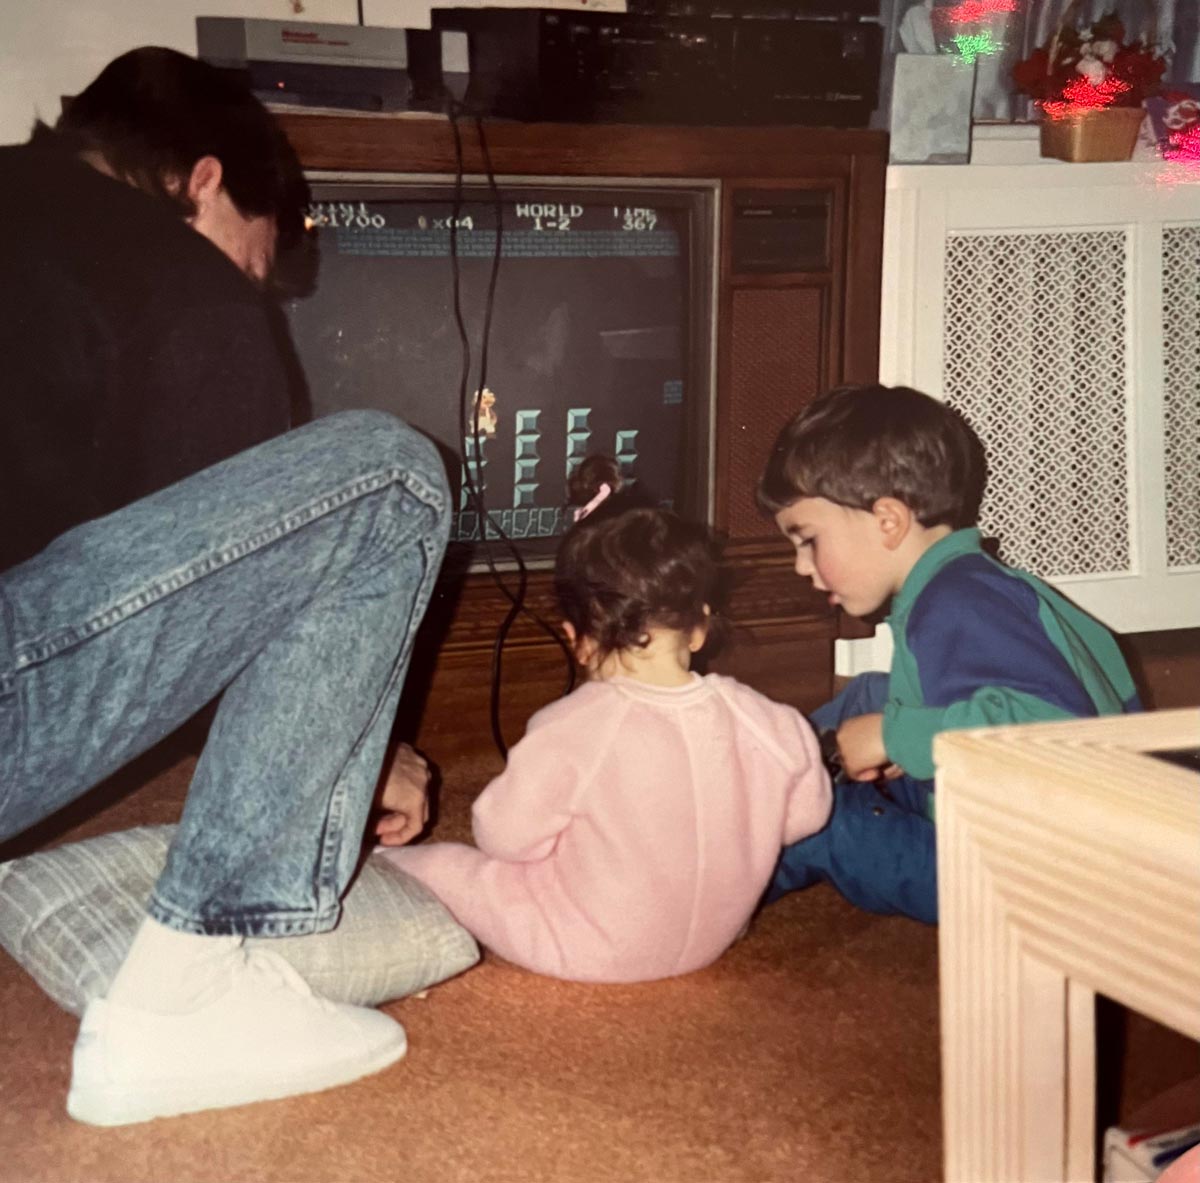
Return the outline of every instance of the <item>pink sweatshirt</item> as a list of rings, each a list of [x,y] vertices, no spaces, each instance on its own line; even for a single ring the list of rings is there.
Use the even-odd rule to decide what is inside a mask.
[[[646,980],[685,973],[709,964],[728,948],[751,916],[783,847],[821,828],[831,812],[831,787],[812,731],[800,714],[725,676],[696,676],[683,687],[661,688],[624,678],[589,683],[533,715],[524,738],[510,751],[507,768],[484,789],[473,806],[474,847],[453,842],[387,849],[386,856],[425,883],[480,942],[506,959],[540,973],[574,980],[616,982]]]

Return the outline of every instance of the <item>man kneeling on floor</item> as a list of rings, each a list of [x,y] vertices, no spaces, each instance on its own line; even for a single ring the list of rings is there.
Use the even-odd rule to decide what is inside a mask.
[[[406,1052],[403,1027],[378,1011],[320,1000],[276,954],[243,948],[244,936],[293,936],[332,929],[357,859],[412,646],[445,547],[450,505],[442,464],[429,442],[386,414],[351,411],[290,432],[288,374],[262,288],[280,240],[298,236],[307,191],[293,152],[263,106],[218,70],[166,49],[139,49],[113,61],[51,129],[39,124],[28,144],[0,148],[0,220],[7,232],[0,268],[0,351],[8,377],[0,411],[0,502],[9,508],[0,542],[0,841],[23,830],[81,795],[221,695],[169,857],[138,935],[107,997],[88,1006],[75,1049],[68,1112],[84,1122],[113,1125],[326,1088],[384,1068]],[[392,843],[413,837],[425,824],[427,769],[409,749],[387,782],[383,827]]]

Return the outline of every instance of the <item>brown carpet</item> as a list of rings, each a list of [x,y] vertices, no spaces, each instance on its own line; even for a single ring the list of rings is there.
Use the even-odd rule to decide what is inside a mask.
[[[0,953],[0,1028],[5,1038],[0,1080],[0,1180],[24,1183],[356,1183],[360,1181],[541,1183],[930,1183],[940,1177],[940,1141],[936,933],[911,921],[860,914],[825,887],[791,897],[761,915],[748,935],[712,968],[683,978],[639,986],[595,987],[538,978],[492,958],[452,982],[386,1008],[409,1030],[408,1059],[376,1077],[327,1093],[107,1131],[72,1123],[63,1110],[77,1020],[56,1007],[11,960]],[[174,820],[194,760],[169,748],[153,754],[99,792],[100,812],[44,828],[31,841],[48,842],[146,822]],[[1159,1029],[1147,1028],[1141,1076],[1122,1065],[1126,1103],[1136,1103],[1193,1071],[1194,1047]],[[441,834],[463,836],[470,801],[496,763],[456,769],[443,792]]]

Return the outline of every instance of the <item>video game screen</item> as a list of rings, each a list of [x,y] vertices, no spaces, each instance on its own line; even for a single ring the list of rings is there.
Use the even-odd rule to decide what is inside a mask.
[[[450,541],[470,545],[480,538],[479,515],[469,502],[464,467],[483,490],[491,538],[497,526],[530,556],[551,554],[570,520],[565,507],[567,475],[590,452],[607,452],[666,505],[686,501],[698,459],[694,402],[708,398],[697,386],[709,347],[698,345],[693,316],[698,286],[689,254],[697,194],[573,188],[502,190],[499,205],[486,188],[466,191],[456,210],[451,189],[417,191],[314,185],[310,215],[320,259],[313,294],[289,301],[286,310],[314,416],[351,408],[381,408],[397,414],[438,442],[459,500]],[[499,244],[484,372],[484,317],[500,225]]]

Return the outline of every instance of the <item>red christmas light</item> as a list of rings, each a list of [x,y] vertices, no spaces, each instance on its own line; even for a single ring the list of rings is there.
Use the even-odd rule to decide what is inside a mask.
[[[1017,11],[1017,0],[962,0],[958,4],[942,9],[935,9],[933,13],[934,19],[951,24],[982,23],[992,16]]]
[[[1164,159],[1185,164],[1200,165],[1200,125],[1196,125],[1171,135],[1167,146],[1163,152]]]
[[[1062,100],[1047,100],[1040,105],[1049,118],[1061,119],[1082,109],[1094,110],[1112,106],[1120,96],[1131,89],[1130,85],[1110,75],[1097,85],[1083,78],[1070,82],[1062,90]]]

